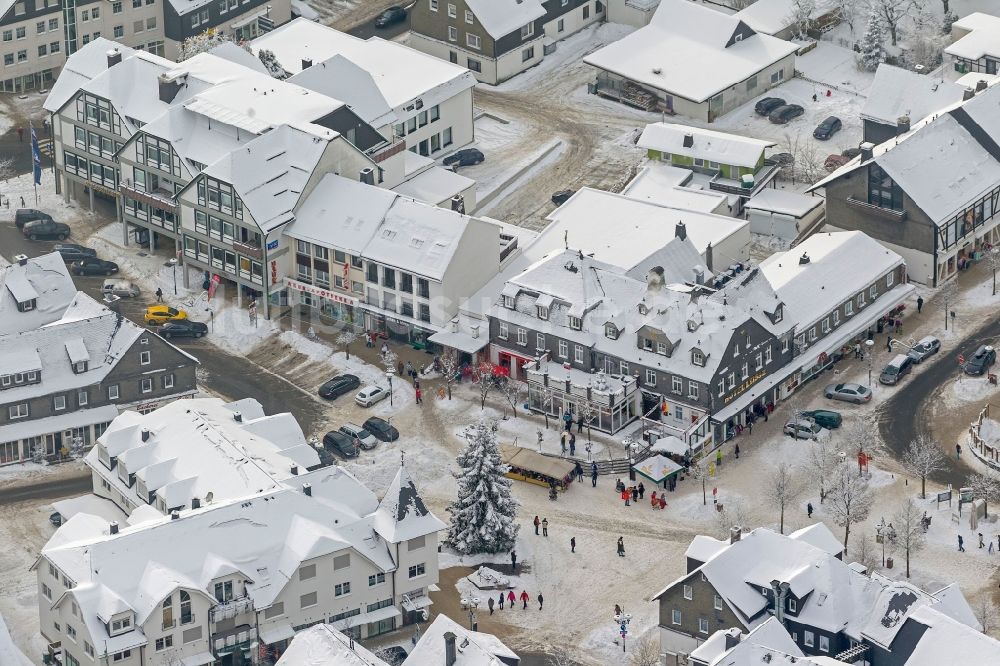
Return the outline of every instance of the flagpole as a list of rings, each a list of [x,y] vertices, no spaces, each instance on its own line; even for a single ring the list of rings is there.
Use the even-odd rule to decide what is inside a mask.
[[[29,119],[30,141],[30,147],[32,159],[32,170],[33,184],[35,199],[35,205],[39,206],[39,198],[37,188],[41,180],[41,159],[38,141],[37,132]]]

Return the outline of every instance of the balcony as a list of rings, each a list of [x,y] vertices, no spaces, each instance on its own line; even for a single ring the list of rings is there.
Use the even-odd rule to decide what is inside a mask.
[[[213,655],[219,658],[237,651],[238,650],[247,650],[256,639],[256,633],[253,627],[248,624],[242,624],[237,626],[230,630],[224,632],[212,633],[210,640],[210,645]]]
[[[126,179],[121,182],[120,187],[123,194],[131,198],[153,207],[158,208],[176,215],[179,213],[179,208],[174,200],[172,193],[162,188],[158,188],[150,192],[137,189],[135,185],[131,179]]]
[[[740,180],[722,177],[721,172],[716,172],[709,182],[709,188],[712,190],[749,198],[761,190],[776,176],[779,168],[776,164],[766,164],[754,174],[754,187],[744,187]]]
[[[385,160],[406,150],[406,140],[398,137],[393,137],[393,140],[387,144],[380,144],[366,151],[366,154],[377,164]]]
[[[849,195],[846,200],[847,204],[851,207],[880,218],[896,221],[904,221],[908,218],[906,211],[898,211],[877,206],[853,197]]]
[[[243,597],[219,604],[210,609],[209,614],[210,623],[214,624],[222,620],[235,618],[242,613],[253,611],[253,601],[248,597]]]
[[[233,240],[233,246],[234,250],[245,256],[260,260],[262,260],[263,256],[262,249],[259,244],[252,242],[242,242]]]

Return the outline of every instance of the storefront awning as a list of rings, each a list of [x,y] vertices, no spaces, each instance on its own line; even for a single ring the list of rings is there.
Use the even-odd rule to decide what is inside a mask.
[[[525,471],[536,473],[559,482],[570,475],[575,471],[575,464],[560,458],[551,457],[517,446],[501,444],[500,449],[503,461],[507,464]]]
[[[480,337],[476,339],[466,333],[446,331],[440,331],[430,336],[428,340],[443,347],[455,349],[461,352],[470,354],[474,354],[489,345],[489,339]]]
[[[404,599],[402,605],[405,611],[415,611],[429,606],[433,604],[432,600],[427,596],[421,596],[416,598]]]
[[[352,625],[356,626],[360,624],[378,622],[403,615],[394,605],[379,609],[363,614],[351,619]]]
[[[294,636],[294,631],[290,623],[286,622],[259,628],[259,635],[261,640],[266,644],[271,645]]]
[[[202,652],[197,654],[183,658],[182,661],[183,666],[204,666],[212,663],[215,661],[215,657],[209,652]]]
[[[633,466],[633,470],[655,483],[660,483],[665,479],[681,470],[682,467],[667,457],[660,455],[655,455]]]

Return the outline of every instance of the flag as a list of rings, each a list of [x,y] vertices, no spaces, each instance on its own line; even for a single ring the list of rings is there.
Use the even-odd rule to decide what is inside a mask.
[[[37,185],[41,184],[41,175],[42,171],[40,151],[36,131],[32,126],[30,135],[31,143],[31,149],[33,166],[34,184]]]

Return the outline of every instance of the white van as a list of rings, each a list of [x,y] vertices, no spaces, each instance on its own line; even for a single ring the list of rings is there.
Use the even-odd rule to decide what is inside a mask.
[[[102,288],[102,294],[112,294],[119,297],[128,298],[134,298],[140,295],[140,289],[130,281],[118,279],[109,279],[104,281]]]

